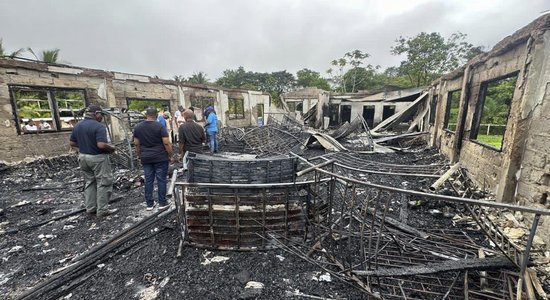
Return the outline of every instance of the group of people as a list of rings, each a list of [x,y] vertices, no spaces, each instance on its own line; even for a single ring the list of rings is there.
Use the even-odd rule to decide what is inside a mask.
[[[84,174],[85,182],[85,205],[87,213],[102,217],[115,213],[117,209],[108,209],[108,203],[112,193],[113,176],[109,156],[116,149],[109,142],[106,132],[106,126],[102,123],[103,117],[101,106],[91,105],[86,110],[84,120],[76,124],[71,134],[70,141],[71,146],[79,148],[79,165]],[[169,163],[176,162],[166,124],[159,120],[164,118],[164,114],[160,115],[155,107],[147,107],[144,112],[146,119],[135,126],[133,134],[137,157],[143,166],[145,181],[145,199],[147,210],[153,210],[158,203],[159,209],[166,209],[169,205],[166,198],[168,169]],[[209,106],[204,112],[205,120],[204,127],[197,123],[193,109],[184,110],[181,106],[176,115],[178,122],[178,133],[179,153],[183,158],[186,152],[201,153],[208,136],[209,146],[212,153],[218,152],[217,134],[218,130],[218,119],[213,107]],[[157,180],[157,203],[153,200],[154,180]]]
[[[21,118],[20,123],[22,132],[26,133],[35,132],[46,130],[51,130],[52,128],[50,124],[46,121],[45,120],[38,124],[31,118],[29,118],[26,123]]]

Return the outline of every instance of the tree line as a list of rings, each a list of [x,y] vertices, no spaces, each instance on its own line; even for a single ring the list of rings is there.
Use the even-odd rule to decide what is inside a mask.
[[[174,79],[183,82],[199,84],[214,84],[224,87],[257,90],[269,93],[275,101],[278,101],[280,94],[297,88],[310,87],[315,87],[329,91],[346,93],[364,90],[380,90],[386,87],[407,88],[425,86],[443,74],[452,71],[473,57],[483,52],[483,47],[474,45],[466,41],[467,35],[459,32],[445,38],[438,32],[427,33],[422,32],[413,37],[399,37],[390,49],[390,54],[404,57],[398,66],[389,67],[382,71],[380,66],[367,63],[370,56],[368,52],[357,49],[346,53],[341,57],[330,61],[330,66],[324,77],[320,72],[306,68],[297,71],[296,76],[286,70],[273,72],[257,72],[246,70],[242,67],[235,69],[226,69],[218,79],[211,82],[203,72],[195,73],[187,79],[181,76],[175,76]]]
[[[385,87],[407,88],[425,86],[446,72],[452,71],[471,58],[483,52],[483,47],[473,45],[465,40],[468,35],[457,32],[445,39],[439,32],[426,33],[422,32],[413,37],[399,37],[390,49],[390,54],[404,57],[398,66],[389,67],[384,70],[379,66],[368,63],[369,53],[358,49],[345,53],[342,57],[334,59],[329,62],[329,68],[324,75],[317,71],[306,68],[299,70],[295,75],[285,70],[273,72],[257,72],[246,70],[242,67],[224,70],[221,77],[211,81],[204,72],[196,72],[187,78],[181,75],[174,76],[173,80],[184,83],[201,84],[215,84],[222,87],[255,90],[266,92],[277,102],[281,94],[302,87],[315,87],[329,91],[333,91],[345,93],[363,90],[379,90]],[[20,49],[10,52],[4,48],[0,38],[0,56],[14,58],[27,51],[40,61],[56,63],[59,58],[59,49],[43,50],[36,55],[32,48]]]
[[[25,48],[20,48],[10,52],[3,46],[3,41],[0,37],[0,57],[10,58],[13,59],[22,56],[26,52],[30,53],[38,61],[49,63],[54,63],[58,62],[60,49],[51,49],[39,51],[37,55],[33,49],[29,47]]]

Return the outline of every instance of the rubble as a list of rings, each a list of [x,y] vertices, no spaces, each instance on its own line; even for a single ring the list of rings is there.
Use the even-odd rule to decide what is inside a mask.
[[[360,298],[370,294],[373,298],[390,296],[393,290],[407,295],[427,293],[443,295],[449,290],[451,295],[461,294],[465,277],[472,283],[468,287],[470,295],[486,293],[475,284],[476,272],[487,266],[490,276],[501,276],[514,269],[498,250],[490,249],[485,235],[467,228],[478,226],[475,220],[464,207],[430,201],[413,195],[405,197],[387,192],[378,193],[370,188],[345,184],[346,176],[342,178],[334,182],[334,203],[327,202],[331,181],[311,185],[315,198],[303,189],[297,189],[298,195],[317,201],[315,215],[307,232],[308,239],[289,242],[283,233],[265,232],[275,243],[269,252],[234,252],[214,250],[203,251],[188,245],[182,249],[180,259],[174,264],[180,227],[172,225],[170,229],[158,225],[160,219],[156,216],[145,223],[127,214],[107,221],[109,228],[117,221],[122,231],[109,233],[125,238],[113,245],[114,238],[100,238],[108,229],[100,222],[89,220],[78,214],[47,223],[42,226],[25,229],[43,241],[35,248],[24,243],[17,244],[20,248],[4,255],[10,255],[8,263],[16,262],[14,255],[37,255],[29,252],[51,255],[56,267],[51,270],[43,269],[42,274],[49,274],[49,284],[38,290],[50,295],[64,297],[70,294],[72,299],[109,295],[111,290],[123,288],[127,296],[164,298],[170,295],[199,295],[218,298],[216,291],[207,291],[199,286],[201,281],[219,278],[220,271],[239,284],[219,282],[230,298],[281,298],[298,289],[298,294],[321,298]],[[336,152],[324,153],[314,149],[305,149],[298,171],[307,169],[302,161],[307,156],[312,165],[326,164],[323,168],[353,178],[413,190],[425,190],[449,168],[439,155],[429,150],[403,153],[361,155],[348,152]],[[56,205],[59,200],[74,198],[79,194],[69,190],[61,197],[51,197],[60,190],[32,190],[25,193],[45,195],[40,198],[50,200],[8,209],[8,217],[13,209],[31,209],[35,212],[48,207],[46,214],[26,224],[37,224],[50,219],[54,212],[58,217],[75,211],[69,207]],[[491,219],[505,228],[525,230],[516,213],[494,209]],[[121,169],[117,171],[118,191],[140,192],[133,184],[140,175]],[[444,182],[439,191],[472,190],[459,171]],[[84,231],[92,236],[93,244],[72,246],[70,251],[59,242]],[[547,256],[534,251],[533,261],[537,264],[534,268],[544,270],[548,265]],[[143,282],[123,274],[130,269],[152,274]],[[368,255],[369,240],[372,254],[377,252],[370,268],[360,269],[361,264],[369,265],[369,260],[359,259]],[[100,291],[83,279],[93,277],[107,287]],[[482,249],[488,256],[482,261],[468,249]],[[381,282],[366,284],[366,274],[376,274]],[[8,275],[9,280],[3,279],[0,290],[14,284],[14,275]],[[538,278],[543,293],[548,277],[538,276],[533,279],[534,287]],[[264,269],[276,270],[282,280],[274,286],[273,272],[265,272]],[[134,200],[135,211],[143,210],[138,193]],[[408,212],[407,221],[402,221],[402,200]],[[264,287],[245,288],[249,282],[260,282]],[[87,262],[93,263],[94,270],[111,270],[104,274],[91,271]],[[442,288],[435,284],[436,278],[444,285],[453,285],[454,289]],[[369,210],[361,210],[359,204],[369,202]],[[543,249],[538,238],[534,238],[533,246]],[[125,197],[120,201],[126,206],[131,202]],[[8,223],[8,230],[22,225]],[[160,286],[161,279],[169,277],[164,286]],[[408,245],[402,248],[394,247],[393,243]],[[51,232],[35,228],[51,228],[56,230]],[[29,178],[25,184],[34,184],[35,180]],[[211,160],[223,162],[225,158],[219,157]],[[229,179],[218,178],[220,185]],[[496,284],[494,280],[488,279],[489,286]],[[378,197],[379,206],[371,206]],[[526,242],[525,234],[517,241]],[[18,239],[19,233],[11,233],[12,237]],[[495,267],[505,273],[494,273]],[[361,251],[361,235],[365,248]],[[372,239],[367,234],[371,229],[373,233]],[[140,284],[144,289],[131,288]],[[13,267],[7,267],[8,272],[14,272]],[[448,218],[442,217],[447,213],[453,214]],[[436,277],[433,270],[441,270]],[[63,232],[74,232],[69,237]],[[83,246],[89,251],[78,251]],[[112,282],[112,276],[121,276]],[[413,282],[422,282],[422,288]],[[437,266],[441,269],[425,270]],[[145,227],[157,222],[155,227]],[[14,186],[13,192],[21,188]],[[21,201],[15,198],[13,204]],[[71,205],[79,205],[74,200]]]

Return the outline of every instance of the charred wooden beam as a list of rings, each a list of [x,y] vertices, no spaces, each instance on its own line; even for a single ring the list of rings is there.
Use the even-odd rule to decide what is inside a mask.
[[[370,276],[387,277],[402,276],[421,275],[453,271],[478,270],[489,270],[499,268],[515,268],[516,266],[503,256],[497,256],[499,257],[488,258],[480,259],[482,258],[463,259],[456,261],[451,261],[428,263],[424,265],[399,268],[387,268],[375,270],[352,270],[353,273],[359,276]]]

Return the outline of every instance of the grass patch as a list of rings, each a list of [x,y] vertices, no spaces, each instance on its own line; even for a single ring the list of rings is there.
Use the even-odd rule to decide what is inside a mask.
[[[477,138],[476,140],[481,143],[491,146],[497,149],[501,149],[503,137],[503,135],[484,135],[478,134]]]

